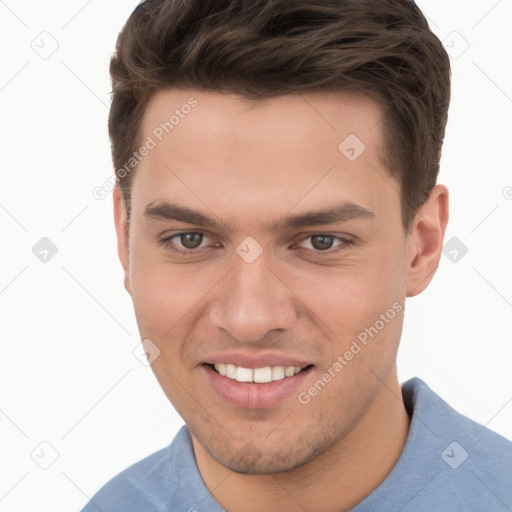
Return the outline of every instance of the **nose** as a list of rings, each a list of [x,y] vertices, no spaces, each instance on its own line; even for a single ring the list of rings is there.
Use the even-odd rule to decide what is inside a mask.
[[[210,303],[210,323],[213,327],[227,331],[236,339],[242,342],[256,342],[264,338],[269,331],[276,330],[290,330],[297,317],[297,301],[292,291],[287,287],[285,277],[269,266],[267,259],[262,255],[250,264],[235,254],[233,267],[216,290],[216,294]]]

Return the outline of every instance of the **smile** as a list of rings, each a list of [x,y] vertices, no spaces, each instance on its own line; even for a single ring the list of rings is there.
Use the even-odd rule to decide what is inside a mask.
[[[212,365],[217,373],[230,379],[246,383],[268,383],[274,381],[279,381],[289,377],[296,375],[301,372],[304,368],[292,366],[270,366],[259,368],[247,368],[231,364],[219,363]]]
[[[220,399],[225,403],[246,409],[264,409],[273,407],[287,399],[291,399],[302,389],[306,386],[305,382],[309,379],[315,365],[297,361],[301,366],[294,366],[291,360],[286,361],[287,364],[273,366],[269,365],[271,357],[263,357],[258,361],[242,357],[230,359],[239,359],[244,366],[234,364],[235,360],[229,363],[217,362],[205,363],[201,365],[207,384],[206,392],[210,394],[214,400]],[[248,368],[249,365],[258,367]]]

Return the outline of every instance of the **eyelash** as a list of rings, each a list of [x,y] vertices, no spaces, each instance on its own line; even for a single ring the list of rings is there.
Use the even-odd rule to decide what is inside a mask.
[[[327,249],[323,251],[312,249],[305,249],[305,250],[314,252],[315,254],[324,255],[322,254],[331,255],[353,246],[355,242],[353,240],[328,233],[316,233],[306,236],[297,242],[297,244],[305,240],[314,236],[323,236],[332,238],[342,242],[336,249]],[[175,245],[172,241],[172,239],[188,234],[207,236],[206,234],[199,232],[194,231],[190,232],[179,232],[160,240],[160,244],[165,248],[170,250],[180,255],[188,255],[199,254],[203,248],[191,250],[189,249],[176,249]]]

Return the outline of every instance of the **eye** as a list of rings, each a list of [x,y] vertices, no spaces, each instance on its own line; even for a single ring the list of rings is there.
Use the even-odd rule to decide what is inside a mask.
[[[353,245],[353,241],[345,237],[338,236],[333,234],[314,234],[306,237],[302,239],[299,243],[299,245],[310,240],[310,247],[304,247],[318,253],[325,252],[331,254],[340,250],[342,250],[349,246]],[[329,250],[332,248],[335,241],[339,242],[334,250]]]
[[[332,234],[312,234],[302,239],[292,247],[298,246],[309,251],[319,254],[323,253],[328,254],[332,254],[345,249],[354,244],[354,241],[346,237],[339,236]],[[188,255],[200,253],[202,249],[208,248],[206,244],[202,246],[202,242],[210,237],[200,232],[181,232],[161,239],[160,244],[165,248],[182,255]],[[309,247],[300,246],[308,241],[310,240]],[[338,243],[332,251],[333,244],[337,241]],[[222,244],[215,244],[218,247]]]
[[[181,232],[165,238],[160,241],[163,246],[178,253],[184,254],[188,254],[200,251],[197,249],[200,248],[201,243],[206,236],[202,233],[198,232]],[[176,247],[178,243],[181,244],[182,249]]]

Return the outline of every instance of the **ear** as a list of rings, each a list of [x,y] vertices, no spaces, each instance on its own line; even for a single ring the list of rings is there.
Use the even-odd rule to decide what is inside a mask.
[[[427,200],[418,211],[407,236],[407,254],[408,268],[406,297],[412,297],[422,292],[429,284],[438,267],[442,252],[444,236],[449,216],[449,191],[444,185],[436,185],[432,190]]]
[[[121,189],[117,183],[116,183],[113,190],[113,196],[114,218],[115,226],[117,237],[117,248],[120,261],[124,271],[124,286],[131,296],[131,292],[129,280],[129,241],[127,227],[127,212]]]

